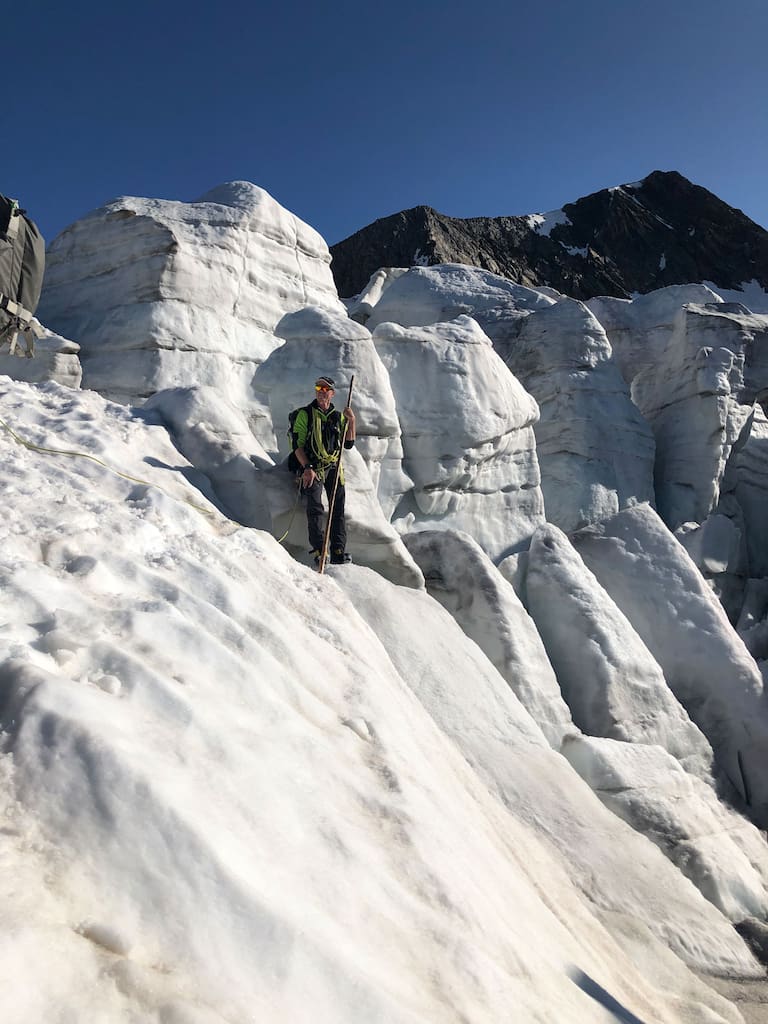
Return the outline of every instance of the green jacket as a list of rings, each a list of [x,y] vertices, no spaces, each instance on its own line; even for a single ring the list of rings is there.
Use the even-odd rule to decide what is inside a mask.
[[[346,425],[346,417],[332,405],[324,413],[314,401],[307,407],[302,407],[296,412],[292,428],[293,450],[303,448],[318,476],[323,480],[326,470],[338,462]],[[352,447],[355,442],[347,441],[345,447]],[[340,483],[343,483],[343,468]]]

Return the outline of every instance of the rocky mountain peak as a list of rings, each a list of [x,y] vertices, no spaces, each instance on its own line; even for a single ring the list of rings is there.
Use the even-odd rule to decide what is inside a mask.
[[[656,170],[640,181],[601,190],[548,213],[522,216],[452,218],[424,205],[377,220],[331,248],[333,273],[340,295],[358,294],[378,267],[461,263],[474,265],[532,287],[550,286],[582,300],[603,294],[624,298],[670,285],[709,281],[724,289],[737,289],[742,282],[754,281],[768,289],[768,233],[742,213],[677,172]]]

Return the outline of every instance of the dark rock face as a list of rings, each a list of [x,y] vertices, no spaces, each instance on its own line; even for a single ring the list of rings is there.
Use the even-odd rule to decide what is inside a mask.
[[[542,223],[537,216],[456,219],[422,206],[380,219],[331,248],[333,273],[341,296],[358,294],[378,267],[462,263],[477,266],[531,287],[549,286],[583,300],[599,295],[625,297],[670,285],[711,281],[723,289],[736,288],[742,282],[755,279],[768,291],[768,232],[706,190],[695,185],[676,172],[655,171],[640,182],[604,190],[565,205],[559,216]]]

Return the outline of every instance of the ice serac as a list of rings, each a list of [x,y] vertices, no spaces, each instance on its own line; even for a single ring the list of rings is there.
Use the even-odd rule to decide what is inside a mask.
[[[681,762],[687,770],[711,782],[712,748],[670,690],[659,665],[625,617],[584,564],[563,532],[549,523],[535,532],[530,546],[526,584],[528,607],[539,632],[576,725],[587,734],[631,742],[660,745]]]
[[[450,612],[467,636],[474,640],[513,690],[555,750],[560,750],[564,735],[576,731],[542,641],[531,618],[524,608],[513,587],[501,574],[475,540],[468,535],[451,530],[435,531],[424,530],[405,535],[404,542],[424,574],[428,593]]]
[[[768,420],[760,404],[755,404],[741,443],[732,457],[733,464],[732,483],[734,496],[738,506],[746,545],[747,573],[750,578],[768,578]]]
[[[768,675],[768,569],[768,421],[762,408],[756,404],[729,462],[724,481],[725,496],[721,498],[720,507],[735,512],[727,521],[734,540],[738,540],[737,568],[741,570],[740,587],[730,615],[749,650],[760,663],[764,676]],[[717,577],[714,584],[722,591]],[[711,516],[704,526],[716,517]],[[732,568],[727,561],[726,569]]]
[[[631,504],[653,499],[653,468],[654,444],[651,430],[630,399],[628,389],[611,358],[611,346],[602,327],[582,302],[566,298],[521,320],[517,337],[506,332],[502,321],[487,330],[499,354],[538,403],[541,415],[535,430],[547,519],[567,531],[586,525]]]
[[[343,313],[331,276],[328,248],[319,234],[277,203],[265,190],[246,182],[233,182],[217,187],[193,203],[125,197],[114,200],[69,227],[51,243],[39,316],[45,324],[81,344],[84,385],[122,402],[140,401],[162,388],[201,384],[217,386],[250,417],[259,421],[263,414],[249,387],[256,367],[278,343],[272,330],[282,315],[310,302]]]
[[[360,294],[349,299],[342,299],[351,319],[364,324],[369,320],[374,306],[378,303],[386,289],[401,276],[408,272],[406,268],[390,267],[382,267],[373,274]]]
[[[405,326],[422,326],[454,319],[463,314],[472,316],[482,327],[500,317],[515,320],[534,310],[553,305],[555,300],[542,292],[522,286],[489,271],[460,264],[446,264],[430,267],[414,267],[382,282],[387,287],[375,288],[378,282],[375,274],[366,291],[371,312],[367,325],[372,330],[381,323],[392,322]]]
[[[768,498],[760,470],[763,412],[759,405],[768,393],[768,317],[750,313],[743,305],[725,302],[704,286],[666,287],[630,302],[607,298],[591,300],[589,305],[604,322],[627,381],[631,379],[633,397],[652,426],[657,444],[655,483],[659,511],[714,588],[733,623],[738,621],[749,579],[765,577],[763,527],[768,509]]]
[[[605,296],[590,299],[585,303],[603,327],[610,341],[614,359],[629,386],[641,370],[652,368],[665,351],[678,314],[683,305],[690,303],[701,304],[718,303],[722,300],[712,289],[700,284],[673,285],[638,296],[631,300]]]
[[[709,305],[687,305],[678,312],[673,329],[654,364],[636,375],[632,388],[633,399],[652,427],[656,442],[655,488],[658,511],[671,530],[687,522],[701,523],[717,506],[727,461],[755,403],[768,395],[768,318],[731,304],[717,303]]]
[[[718,799],[712,788],[683,770],[678,762],[660,747],[635,743],[629,744],[609,739],[574,735],[566,738],[562,752],[581,777],[586,781],[607,807],[653,841],[713,904],[735,924],[752,916],[763,920],[768,914],[768,848],[762,835],[750,822]]]
[[[559,754],[550,748],[530,715],[490,662],[443,609],[426,593],[395,588],[371,572],[354,567],[350,571],[330,569],[336,581],[380,640],[399,673],[440,728],[513,818],[531,828],[546,849],[554,854],[593,909],[617,938],[631,930],[643,933],[645,944],[660,940],[690,965],[700,964],[703,949],[734,945],[722,915],[695,890],[650,842],[609,811]],[[430,638],[437,634],[441,639],[437,646]]]
[[[422,587],[424,579],[386,517],[412,484],[403,472],[401,434],[390,380],[367,329],[344,315],[318,307],[308,306],[282,318],[274,330],[284,343],[263,362],[254,380],[254,387],[267,395],[280,456],[285,459],[291,450],[288,436],[289,412],[315,401],[314,382],[321,374],[330,376],[336,383],[334,407],[344,408],[354,373],[352,404],[356,417],[356,445],[344,453],[347,520],[350,552],[356,560],[379,568],[387,577],[401,583]],[[293,478],[284,464],[263,478],[274,532],[280,535],[291,522],[286,544],[297,552],[307,550],[306,521],[302,505],[295,515],[296,497]]]
[[[627,509],[607,520],[575,533],[571,540],[590,570],[631,623],[661,667],[672,691],[710,742],[718,765],[744,800],[749,815],[760,828],[768,826],[768,780],[765,769],[768,757],[768,706],[759,669],[688,554],[648,505]]]
[[[394,513],[404,532],[416,524],[422,527],[457,529],[471,534],[494,561],[525,546],[536,526],[543,521],[543,507],[533,425],[538,417],[537,405],[502,362],[488,338],[472,318],[463,315],[452,321],[427,327],[402,327],[391,322],[377,326],[372,339],[390,376],[403,438],[404,468],[414,485]]]

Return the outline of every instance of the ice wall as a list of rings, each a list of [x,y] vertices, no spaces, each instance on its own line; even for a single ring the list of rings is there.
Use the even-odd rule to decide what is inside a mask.
[[[462,315],[455,320],[426,327],[404,328],[390,322],[374,329],[373,341],[392,382],[403,441],[404,469],[415,485],[394,513],[404,531],[415,525],[464,530],[495,560],[526,545],[534,527],[544,519],[533,428],[539,409],[494,351],[490,341],[473,319]]]
[[[343,313],[332,279],[328,249],[322,238],[258,187],[246,182],[234,182],[217,187],[191,203],[123,197],[107,204],[68,228],[51,243],[39,317],[52,329],[80,343],[85,385],[121,402],[139,401],[164,388],[197,385],[216,386],[256,424],[264,415],[250,388],[255,369],[278,343],[272,332],[282,315],[306,304],[318,304]]]
[[[568,531],[598,520],[631,504],[653,499],[654,442],[651,429],[630,399],[629,391],[612,359],[612,349],[603,329],[583,303],[564,298],[556,304],[535,312],[521,320],[518,335],[507,337],[500,332],[503,322],[488,329],[498,353],[539,405],[540,417],[534,428],[547,520]]]

